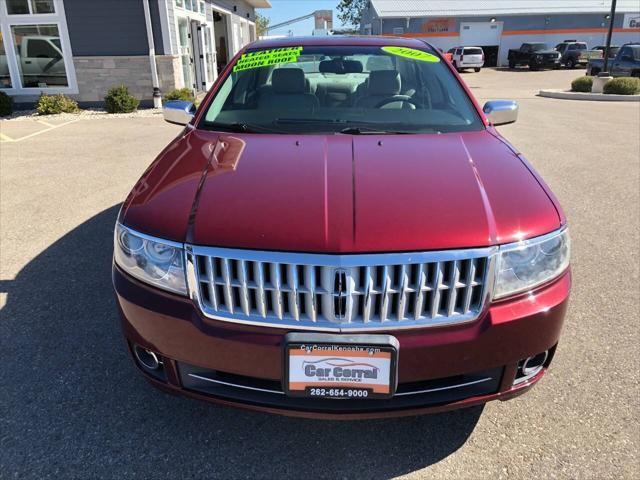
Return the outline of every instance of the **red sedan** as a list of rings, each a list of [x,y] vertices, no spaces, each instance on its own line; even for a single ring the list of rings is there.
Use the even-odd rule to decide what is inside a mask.
[[[567,222],[558,201],[529,163],[493,127],[517,120],[517,104],[509,101],[488,102],[482,110],[450,64],[434,47],[415,39],[318,37],[269,40],[251,44],[233,59],[197,110],[188,102],[167,102],[164,118],[187,126],[158,156],[125,200],[116,224],[113,277],[124,334],[135,364],[151,383],[167,391],[217,403],[290,415],[336,418],[355,418],[424,413],[507,399],[525,392],[543,376],[554,356],[567,306],[571,282]]]

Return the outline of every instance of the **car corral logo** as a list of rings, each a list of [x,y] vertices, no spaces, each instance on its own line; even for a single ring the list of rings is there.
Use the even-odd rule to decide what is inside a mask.
[[[337,382],[345,380],[352,382],[356,382],[378,378],[380,369],[374,365],[366,362],[356,362],[349,359],[335,357],[333,358],[327,358],[314,361],[303,361],[303,367],[304,375],[309,378],[321,381],[333,381]]]
[[[640,29],[640,15],[639,13],[636,13],[632,14],[625,14],[623,24],[623,28],[628,29]]]

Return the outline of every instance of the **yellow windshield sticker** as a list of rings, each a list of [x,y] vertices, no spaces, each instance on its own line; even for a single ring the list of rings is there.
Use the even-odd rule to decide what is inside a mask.
[[[419,50],[410,48],[393,46],[384,46],[382,50],[393,55],[394,55],[420,61],[431,62],[435,63],[440,62],[440,58],[435,55]]]
[[[233,72],[243,71],[245,70],[264,67],[278,64],[291,63],[296,63],[303,49],[302,45],[297,47],[287,47],[265,50],[250,52],[243,54],[233,68]]]

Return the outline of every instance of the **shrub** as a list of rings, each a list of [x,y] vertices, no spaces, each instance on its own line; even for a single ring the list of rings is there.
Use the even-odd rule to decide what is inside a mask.
[[[140,102],[132,95],[130,93],[128,89],[124,84],[110,89],[105,97],[105,105],[107,113],[127,113],[134,112],[137,108]]]
[[[589,76],[582,76],[572,81],[571,86],[571,91],[576,92],[591,92],[592,87],[593,83],[593,77]]]
[[[79,110],[77,102],[62,94],[49,95],[42,93],[39,98],[36,105],[36,109],[39,115],[45,115],[65,113],[73,113]]]
[[[633,95],[640,93],[640,78],[630,77],[620,77],[611,80],[604,85],[603,89],[603,93],[608,94]]]
[[[13,111],[13,102],[12,97],[8,96],[5,92],[0,92],[0,116],[6,116],[10,115]]]
[[[180,100],[192,102],[195,102],[195,97],[192,90],[189,88],[183,88],[181,89],[176,89],[171,91],[164,95],[164,100],[168,101],[173,100]]]

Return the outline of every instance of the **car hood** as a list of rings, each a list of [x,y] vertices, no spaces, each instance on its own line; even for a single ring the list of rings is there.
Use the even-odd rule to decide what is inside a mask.
[[[140,180],[125,204],[121,220],[132,228],[154,236],[202,245],[273,250],[335,253],[409,251],[488,246],[541,235],[559,227],[561,217],[546,189],[522,159],[496,135],[488,130],[479,132],[413,135],[232,135],[194,130],[175,140],[160,156]]]

